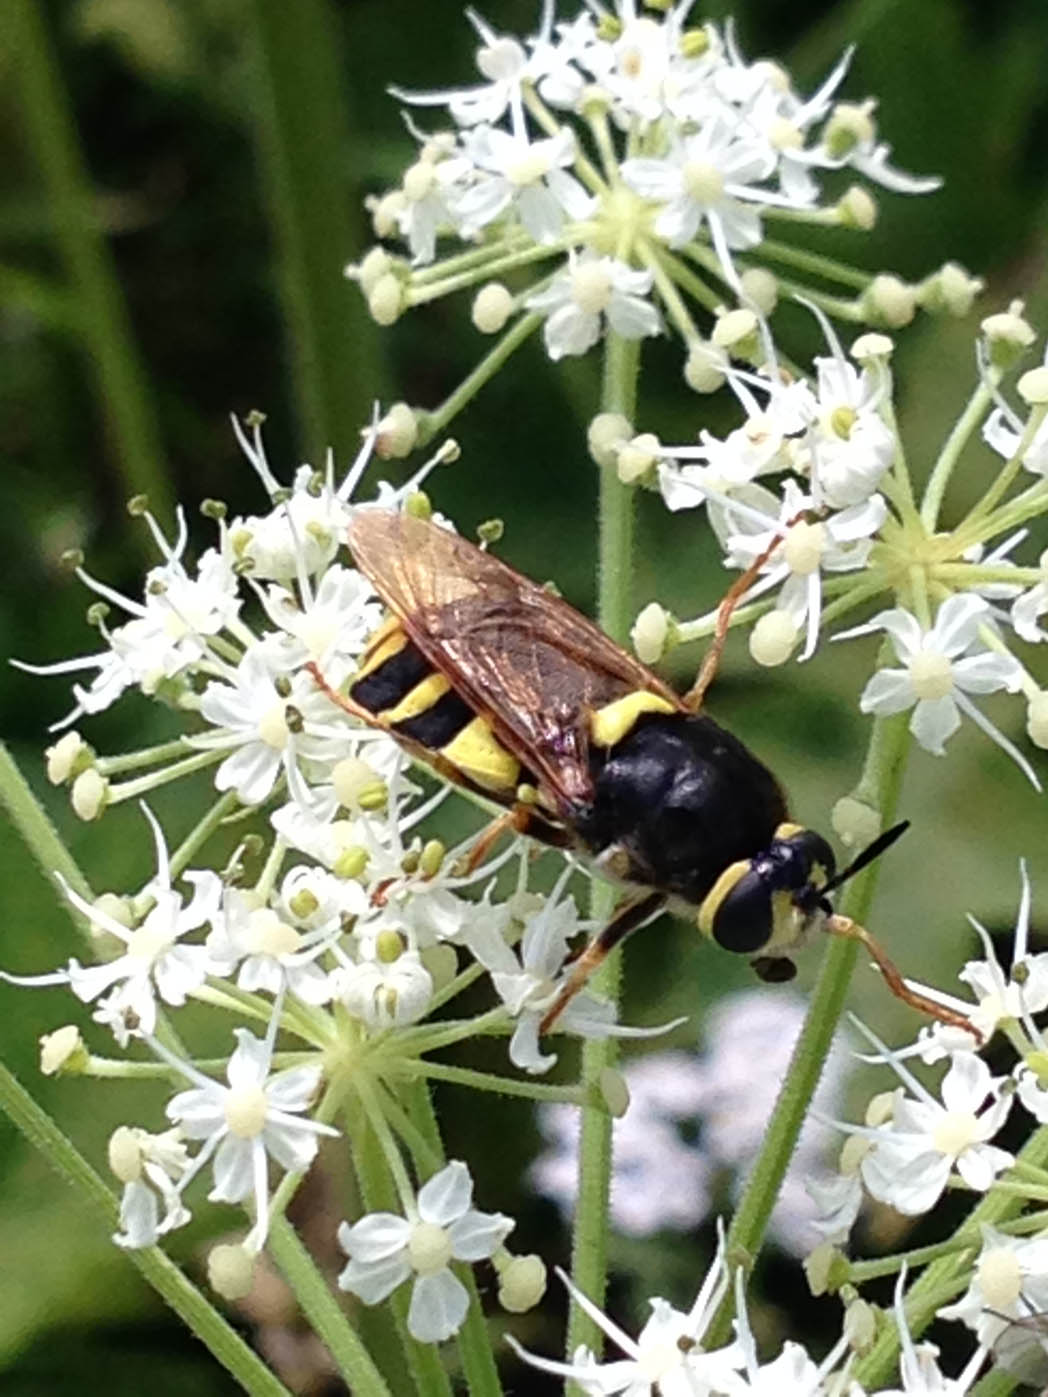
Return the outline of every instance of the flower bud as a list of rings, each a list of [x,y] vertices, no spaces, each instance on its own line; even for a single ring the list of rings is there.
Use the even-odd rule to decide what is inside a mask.
[[[881,831],[881,817],[878,811],[866,803],[852,796],[846,796],[839,799],[834,806],[831,815],[831,825],[843,845],[849,849],[863,848],[874,840]]]
[[[1028,700],[1027,717],[1027,732],[1030,739],[1037,747],[1048,750],[1048,690],[1041,690]]]
[[[403,936],[394,929],[386,928],[378,933],[375,939],[375,958],[383,964],[391,964],[400,958],[406,948]]]
[[[997,1246],[984,1251],[976,1265],[976,1280],[983,1303],[991,1310],[1010,1310],[1019,1299],[1023,1286],[1023,1276],[1018,1258],[1013,1250],[1006,1246]]]
[[[214,1246],[208,1255],[207,1270],[209,1283],[216,1294],[228,1301],[241,1300],[249,1294],[253,1287],[256,1256],[242,1245],[225,1243]]]
[[[610,1115],[617,1119],[623,1117],[628,1109],[630,1098],[629,1088],[624,1076],[614,1068],[606,1067],[601,1070],[598,1084],[601,1097]]]
[[[356,267],[346,267],[346,274],[355,276],[358,281],[365,296],[369,295],[377,282],[393,269],[393,259],[385,249],[376,245],[370,249]]]
[[[544,1295],[547,1283],[547,1273],[545,1264],[537,1254],[515,1256],[499,1271],[498,1299],[502,1308],[511,1313],[524,1313],[536,1306]]]
[[[867,1137],[853,1135],[846,1138],[841,1148],[838,1160],[838,1170],[846,1178],[854,1177],[858,1172],[862,1162],[872,1147],[872,1143]]]
[[[373,319],[381,326],[389,326],[398,319],[404,307],[401,283],[395,275],[388,273],[378,279],[367,298],[368,309]]]
[[[876,201],[867,189],[858,185],[850,186],[837,202],[836,213],[841,226],[861,231],[871,231],[877,223],[878,209]]]
[[[380,238],[394,237],[398,233],[399,217],[407,207],[407,200],[405,195],[400,189],[391,191],[379,198],[372,200],[368,206],[372,217],[372,226],[376,236]]]
[[[761,315],[768,316],[775,310],[778,300],[778,281],[774,274],[764,268],[754,267],[744,271],[741,276],[741,283],[744,296],[748,303]]]
[[[756,363],[764,355],[760,337],[760,322],[753,310],[743,307],[720,314],[715,321],[711,337],[713,345],[726,351],[731,357]]]
[[[967,315],[971,309],[975,298],[983,289],[985,284],[981,278],[970,276],[962,266],[955,262],[947,262],[940,269],[925,280],[918,293],[919,303],[930,312],[943,312],[959,317]]]
[[[725,381],[728,357],[723,350],[707,341],[700,340],[691,344],[682,375],[686,383],[696,393],[708,394],[717,391]]]
[[[985,335],[991,363],[999,368],[1008,368],[1017,361],[1036,339],[1035,330],[1023,316],[1023,301],[1017,300],[1012,302],[1007,312],[998,313],[984,318],[980,327]]]
[[[776,608],[766,613],[758,619],[749,635],[749,651],[756,663],[766,667],[775,667],[786,662],[796,646],[799,636],[798,628],[787,612]]]
[[[847,1305],[844,1316],[843,1331],[853,1351],[860,1354],[866,1353],[874,1343],[877,1333],[877,1317],[875,1309],[865,1299],[857,1298]]]
[[[894,275],[882,273],[874,277],[862,298],[862,309],[865,316],[873,322],[891,328],[900,328],[910,323],[915,315],[917,299],[913,288]]]
[[[885,1091],[875,1095],[868,1104],[864,1118],[865,1124],[874,1128],[886,1124],[892,1120],[894,1115],[895,1091]]]
[[[503,328],[513,311],[516,301],[506,286],[499,282],[490,282],[480,289],[474,299],[471,312],[472,322],[477,330],[485,334],[496,334]]]
[[[620,448],[616,457],[616,470],[619,480],[624,484],[636,484],[653,480],[661,446],[659,439],[654,433],[643,433],[634,437]]]
[[[337,799],[344,808],[351,809],[358,805],[361,793],[381,781],[379,775],[366,761],[357,757],[345,757],[336,764],[332,773],[332,786]]]
[[[816,1246],[802,1263],[812,1296],[818,1296],[836,1291],[848,1279],[848,1261],[832,1242],[824,1241]]]
[[[672,615],[656,602],[650,602],[638,615],[631,630],[631,640],[636,654],[642,662],[649,665],[657,663],[674,644],[676,624]]]
[[[88,1052],[76,1025],[67,1025],[40,1037],[40,1070],[43,1075],[74,1075],[85,1071],[88,1061]]]
[[[375,454],[382,459],[400,459],[408,456],[417,446],[419,431],[418,419],[413,409],[406,402],[396,402],[377,425],[375,440]]]
[[[84,770],[90,763],[93,758],[92,750],[77,731],[69,731],[60,738],[58,742],[45,750],[47,776],[52,785],[61,785]]]
[[[423,878],[433,878],[438,874],[442,866],[446,853],[446,846],[441,840],[433,838],[427,841],[423,847],[420,855],[419,868]]]
[[[1019,395],[1029,406],[1041,406],[1048,403],[1048,366],[1042,366],[1025,372],[1019,379],[1016,386]]]
[[[124,1184],[136,1182],[140,1178],[142,1167],[142,1150],[139,1138],[139,1133],[134,1127],[120,1126],[114,1131],[109,1140],[107,1153],[110,1170],[119,1181]]]
[[[73,783],[71,790],[71,804],[76,815],[85,822],[94,820],[100,817],[108,802],[109,782],[92,766],[79,774]]]
[[[623,415],[615,413],[600,413],[591,420],[587,432],[587,445],[591,458],[601,468],[617,467],[617,453],[633,434],[632,424]]]

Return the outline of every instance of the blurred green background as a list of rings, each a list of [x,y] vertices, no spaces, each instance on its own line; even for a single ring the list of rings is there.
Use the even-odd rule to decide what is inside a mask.
[[[167,522],[174,498],[185,503],[194,535],[209,537],[196,504],[214,496],[247,513],[264,503],[229,431],[228,413],[264,409],[271,462],[284,475],[331,444],[345,461],[376,398],[434,405],[461,380],[483,350],[463,303],[441,302],[379,332],[340,269],[371,244],[361,199],[395,181],[412,152],[386,83],[432,88],[472,81],[473,32],[450,0],[57,0],[5,0],[0,10],[0,448],[4,486],[0,546],[9,563],[0,620],[0,654],[42,662],[92,650],[85,594],[60,565],[64,549],[83,547],[93,573],[133,596],[148,549],[144,529],[126,516],[125,499],[144,490]],[[822,243],[866,266],[917,278],[950,256],[988,279],[988,291],[968,322],[920,321],[899,337],[900,412],[914,470],[920,473],[962,405],[973,375],[972,335],[979,317],[1023,295],[1034,324],[1047,325],[1048,17],[1038,0],[754,4],[734,7],[744,52],[778,56],[809,91],[850,41],[860,45],[844,96],[878,96],[881,127],[901,167],[946,177],[939,194],[911,200],[885,195],[875,235]],[[62,1184],[0,1118],[0,1386],[5,1394],[65,1393],[87,1382],[111,1391],[226,1393],[231,1382],[180,1330]],[[912,975],[945,979],[974,947],[965,912],[1004,932],[1015,918],[1019,854],[1029,858],[1037,908],[1048,908],[1045,802],[983,737],[963,731],[944,760],[915,755],[902,804],[915,826],[885,866],[875,923]],[[597,357],[553,367],[531,343],[452,427],[464,457],[433,481],[438,503],[467,531],[493,515],[507,521],[502,554],[591,608],[595,479],[583,440],[599,387]],[[800,818],[825,830],[833,801],[855,781],[867,731],[854,703],[874,653],[862,644],[826,650],[805,667],[759,673],[736,643],[710,705],[782,775]],[[99,827],[82,827],[41,778],[46,726],[69,709],[68,683],[6,672],[2,731],[99,891],[137,886],[150,866],[144,825],[136,811],[121,807]],[[160,1124],[153,1094],[38,1078],[37,1035],[75,1017],[67,994],[0,987],[0,1056],[34,1089],[101,1167],[107,1133],[121,1120]],[[522,1176],[539,1137],[520,1105],[479,1113],[450,1093],[440,1101],[452,1153],[474,1163],[481,1203],[520,1215],[518,1245],[564,1259],[565,1243],[552,1207],[529,1198]],[[695,1044],[704,1008],[728,988],[749,983],[748,970],[665,923],[628,957],[630,1012],[646,1021],[691,1013],[678,1043]],[[7,827],[0,851],[0,966],[25,973],[52,968],[76,949],[68,917]],[[641,498],[638,606],[654,595],[684,616],[711,606],[724,580],[691,515],[668,516],[653,497]],[[682,389],[677,344],[646,345],[639,425],[681,442],[724,411]],[[685,1298],[690,1254],[664,1237],[620,1254],[636,1283],[621,1300],[623,1314],[652,1288]],[[103,752],[143,745],[171,731],[155,708],[131,693],[84,729]],[[861,970],[852,1004],[890,1038],[910,1032],[914,1020]],[[325,1380],[273,1301],[278,1323],[260,1331],[313,1391]],[[155,802],[174,842],[195,820],[194,792],[182,788]],[[531,33],[538,3],[494,0],[483,11],[497,27]],[[559,1294],[529,1336],[541,1348],[555,1347]],[[1021,706],[1006,701],[987,710],[1021,742]],[[990,458],[973,452],[958,498],[973,490]],[[196,1267],[204,1233],[180,1238],[175,1250]],[[728,7],[696,5],[695,18],[723,18]],[[680,656],[680,678],[698,656]]]

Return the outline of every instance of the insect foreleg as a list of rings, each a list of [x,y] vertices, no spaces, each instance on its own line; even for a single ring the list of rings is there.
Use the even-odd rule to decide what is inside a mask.
[[[567,979],[540,1024],[540,1035],[548,1032],[570,1001],[581,991],[592,974],[597,970],[613,949],[631,933],[656,915],[666,902],[662,893],[650,893],[622,903],[615,911],[610,921],[590,942],[572,966]]]

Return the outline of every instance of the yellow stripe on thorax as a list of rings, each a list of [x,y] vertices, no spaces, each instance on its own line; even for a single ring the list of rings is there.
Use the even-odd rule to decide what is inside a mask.
[[[409,641],[397,617],[392,615],[370,636],[357,670],[352,677],[351,684],[354,684],[375,671],[401,651]]]
[[[382,711],[378,716],[386,723],[393,725],[423,714],[450,690],[450,683],[441,673],[433,671],[411,689],[394,707]]]
[[[672,713],[677,711],[670,702],[658,695],[643,689],[629,693],[593,712],[590,717],[590,733],[595,746],[606,748],[612,747],[628,734],[639,717],[645,713]]]
[[[443,756],[471,780],[486,789],[498,792],[516,789],[521,768],[517,759],[498,742],[489,724],[484,718],[476,716],[450,742],[440,749]]]

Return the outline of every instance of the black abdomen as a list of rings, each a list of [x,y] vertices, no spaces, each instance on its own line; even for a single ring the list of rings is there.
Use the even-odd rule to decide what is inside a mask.
[[[675,894],[697,905],[729,864],[764,851],[787,813],[783,794],[767,769],[737,740],[707,717],[674,713],[645,715],[608,752],[592,749],[591,763],[595,784],[594,802],[578,815],[577,830],[594,855],[615,844],[624,847],[630,856],[632,880]]]

